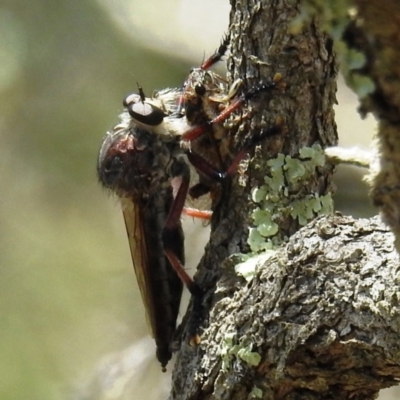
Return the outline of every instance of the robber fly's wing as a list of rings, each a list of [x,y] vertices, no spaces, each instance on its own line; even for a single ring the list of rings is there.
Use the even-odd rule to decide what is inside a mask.
[[[124,198],[121,201],[122,208],[129,244],[133,264],[140,292],[145,309],[146,319],[153,337],[155,337],[156,316],[155,315],[155,306],[152,302],[153,298],[149,267],[149,263],[146,244],[145,240],[146,240],[143,218],[141,212],[140,205],[135,203],[132,199]]]

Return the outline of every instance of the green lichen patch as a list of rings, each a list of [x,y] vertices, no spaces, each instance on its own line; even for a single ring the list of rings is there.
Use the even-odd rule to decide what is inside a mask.
[[[346,77],[346,81],[349,85],[354,91],[361,99],[374,92],[376,87],[375,88],[375,84],[372,79],[367,76],[356,73],[354,73]]]
[[[296,200],[292,203],[292,209],[290,214],[293,218],[298,219],[299,224],[303,226],[307,224],[309,220],[313,219],[317,215],[327,214],[332,212],[332,198],[330,193],[320,197],[318,194],[306,196],[304,199]]]
[[[344,77],[348,86],[362,99],[375,90],[375,84],[368,76],[364,75],[360,72],[366,64],[366,56],[359,50],[351,47],[343,40],[344,34],[350,23],[354,21],[357,16],[357,10],[349,0],[304,0],[302,4],[301,10],[297,18],[294,19],[291,26],[291,32],[295,34],[300,32],[305,23],[309,22],[314,16],[318,17],[323,29],[334,41],[335,52]]]
[[[259,388],[255,386],[254,386],[249,394],[249,398],[252,399],[259,399],[263,398],[263,391]]]
[[[252,366],[258,366],[261,360],[261,357],[259,353],[252,351],[253,345],[249,344],[245,345],[246,344],[240,342],[236,344],[236,333],[230,332],[225,334],[220,345],[219,354],[222,360],[222,370],[226,372],[231,368],[231,364],[234,360],[239,358],[244,361],[248,364]]]
[[[272,241],[268,240],[264,237],[258,232],[257,228],[250,227],[249,230],[249,234],[247,242],[250,245],[252,252],[266,251],[265,250],[273,249],[274,246]]]
[[[302,5],[300,13],[297,18],[293,21],[291,28],[291,33],[300,33],[304,24],[312,19],[317,14],[323,30],[331,35],[332,39],[340,39],[349,21],[349,16],[352,11],[352,6],[348,0],[307,0],[302,2]]]
[[[312,190],[313,185],[318,169],[325,167],[325,154],[320,145],[316,144],[311,147],[304,147],[300,149],[298,157],[286,156],[278,154],[276,158],[267,161],[267,165],[269,169],[268,174],[264,179],[265,184],[252,189],[252,199],[256,205],[252,214],[253,224],[249,229],[248,243],[252,252],[270,250],[281,244],[286,238],[280,236],[280,221],[285,220],[289,217],[297,221],[299,225],[304,225],[319,215],[331,213],[333,209],[333,202],[330,194],[320,195]]]

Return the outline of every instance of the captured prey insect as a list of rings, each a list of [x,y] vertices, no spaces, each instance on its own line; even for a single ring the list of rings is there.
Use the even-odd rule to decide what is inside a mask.
[[[120,117],[120,121],[104,138],[99,154],[97,169],[100,182],[120,197],[135,271],[148,319],[157,347],[156,355],[164,370],[172,355],[170,345],[173,340],[183,286],[182,282],[186,285],[199,307],[202,292],[198,285],[188,276],[184,268],[184,238],[180,218],[190,186],[190,164],[208,181],[220,181],[235,173],[238,164],[251,147],[263,139],[280,132],[280,125],[264,131],[255,138],[251,138],[233,159],[227,169],[217,168],[202,154],[204,145],[196,141],[205,134],[215,141],[217,129],[235,111],[259,92],[276,87],[279,79],[252,89],[239,96],[226,94],[227,87],[217,75],[206,70],[223,55],[210,57],[209,67],[203,63],[202,72],[195,76],[191,73],[183,88],[159,91],[150,99],[139,86],[139,93],[130,95],[124,101],[125,110]]]
[[[190,159],[191,163],[196,167],[199,177],[198,183],[189,189],[190,198],[195,199],[209,192],[214,197],[215,182],[219,180],[215,172],[204,173],[205,166],[203,161],[198,162],[194,157],[201,156],[217,170],[226,170],[226,164],[230,165],[229,175],[236,171],[237,164],[241,160],[248,149],[248,145],[244,146],[241,153],[236,155],[237,162],[232,162],[232,155],[230,151],[232,135],[226,135],[230,131],[229,126],[238,126],[238,122],[247,115],[236,116],[233,124],[228,119],[236,110],[241,109],[244,103],[259,92],[274,89],[280,90],[284,88],[281,74],[276,73],[272,81],[258,86],[239,96],[238,92],[243,82],[240,78],[229,85],[228,81],[216,73],[208,69],[221,60],[227,50],[229,42],[229,36],[225,35],[217,50],[197,68],[192,68],[189,75],[183,85],[179,97],[177,115],[184,115],[191,128],[182,135],[182,147],[189,146],[195,156]],[[203,218],[203,215],[192,213],[191,215]],[[197,169],[198,163],[202,165]]]

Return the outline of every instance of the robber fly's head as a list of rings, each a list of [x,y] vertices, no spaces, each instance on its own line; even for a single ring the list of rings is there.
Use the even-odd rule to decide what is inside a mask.
[[[134,123],[142,125],[146,127],[156,127],[162,123],[166,115],[163,110],[150,99],[145,97],[142,93],[136,94],[132,94],[128,96],[124,99],[123,104],[126,108]]]
[[[162,138],[166,141],[176,141],[178,137],[184,133],[187,128],[186,120],[182,116],[178,116],[176,112],[177,108],[177,100],[180,93],[177,89],[166,89],[156,93],[150,98],[145,96],[140,86],[139,93],[129,95],[124,99],[123,104],[131,118],[130,123],[130,127],[138,127]]]

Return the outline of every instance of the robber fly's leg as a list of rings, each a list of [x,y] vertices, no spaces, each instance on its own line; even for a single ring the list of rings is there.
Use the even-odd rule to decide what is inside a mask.
[[[187,216],[199,219],[206,220],[210,220],[212,215],[212,212],[207,210],[199,210],[194,208],[188,207],[184,207],[183,212]],[[190,194],[192,198],[196,198],[191,194],[191,190],[189,190],[189,194]],[[209,191],[209,187],[207,192],[208,193]]]
[[[162,239],[164,248],[164,252],[169,261],[179,277],[193,295],[197,295],[202,292],[199,288],[186,272],[182,263],[174,252],[174,244],[170,241],[174,236],[170,233],[174,232],[177,227],[183,210],[186,197],[189,189],[190,173],[189,166],[181,159],[175,159],[173,164],[171,167],[172,183],[174,195],[174,199],[168,214],[162,234]]]
[[[167,217],[165,225],[165,229],[175,228],[178,224],[184,205],[189,187],[190,179],[190,171],[188,166],[183,159],[174,159],[170,172],[172,179],[173,194],[174,200]]]
[[[278,124],[273,127],[269,129],[263,130],[257,135],[251,138],[245,143],[243,147],[235,157],[230,165],[227,170],[223,171],[219,170],[213,166],[206,160],[201,156],[195,153],[188,151],[187,156],[192,165],[199,171],[206,176],[211,179],[215,181],[222,181],[228,177],[234,175],[237,169],[238,165],[245,155],[256,145],[264,139],[268,137],[276,135],[282,131],[282,126]]]
[[[189,187],[190,175],[189,165],[181,159],[176,159],[171,169],[172,181],[174,196],[174,200],[171,206],[162,234],[162,238],[164,249],[164,253],[177,274],[193,296],[193,302],[192,313],[188,323],[187,331],[190,344],[195,345],[200,342],[200,338],[198,334],[198,330],[203,313],[202,302],[203,293],[199,286],[192,280],[186,272],[181,262],[174,251],[174,246],[171,242],[172,235],[170,234],[177,228],[179,219],[184,208],[184,204]]]
[[[210,126],[221,123],[227,119],[232,113],[242,107],[245,102],[251,99],[259,93],[265,91],[276,88],[283,85],[279,84],[282,78],[281,74],[277,73],[272,81],[268,83],[257,86],[245,93],[240,96],[235,100],[217,116],[203,125],[199,125],[192,128],[182,135],[182,140],[192,141],[194,140],[203,134],[208,130]]]

